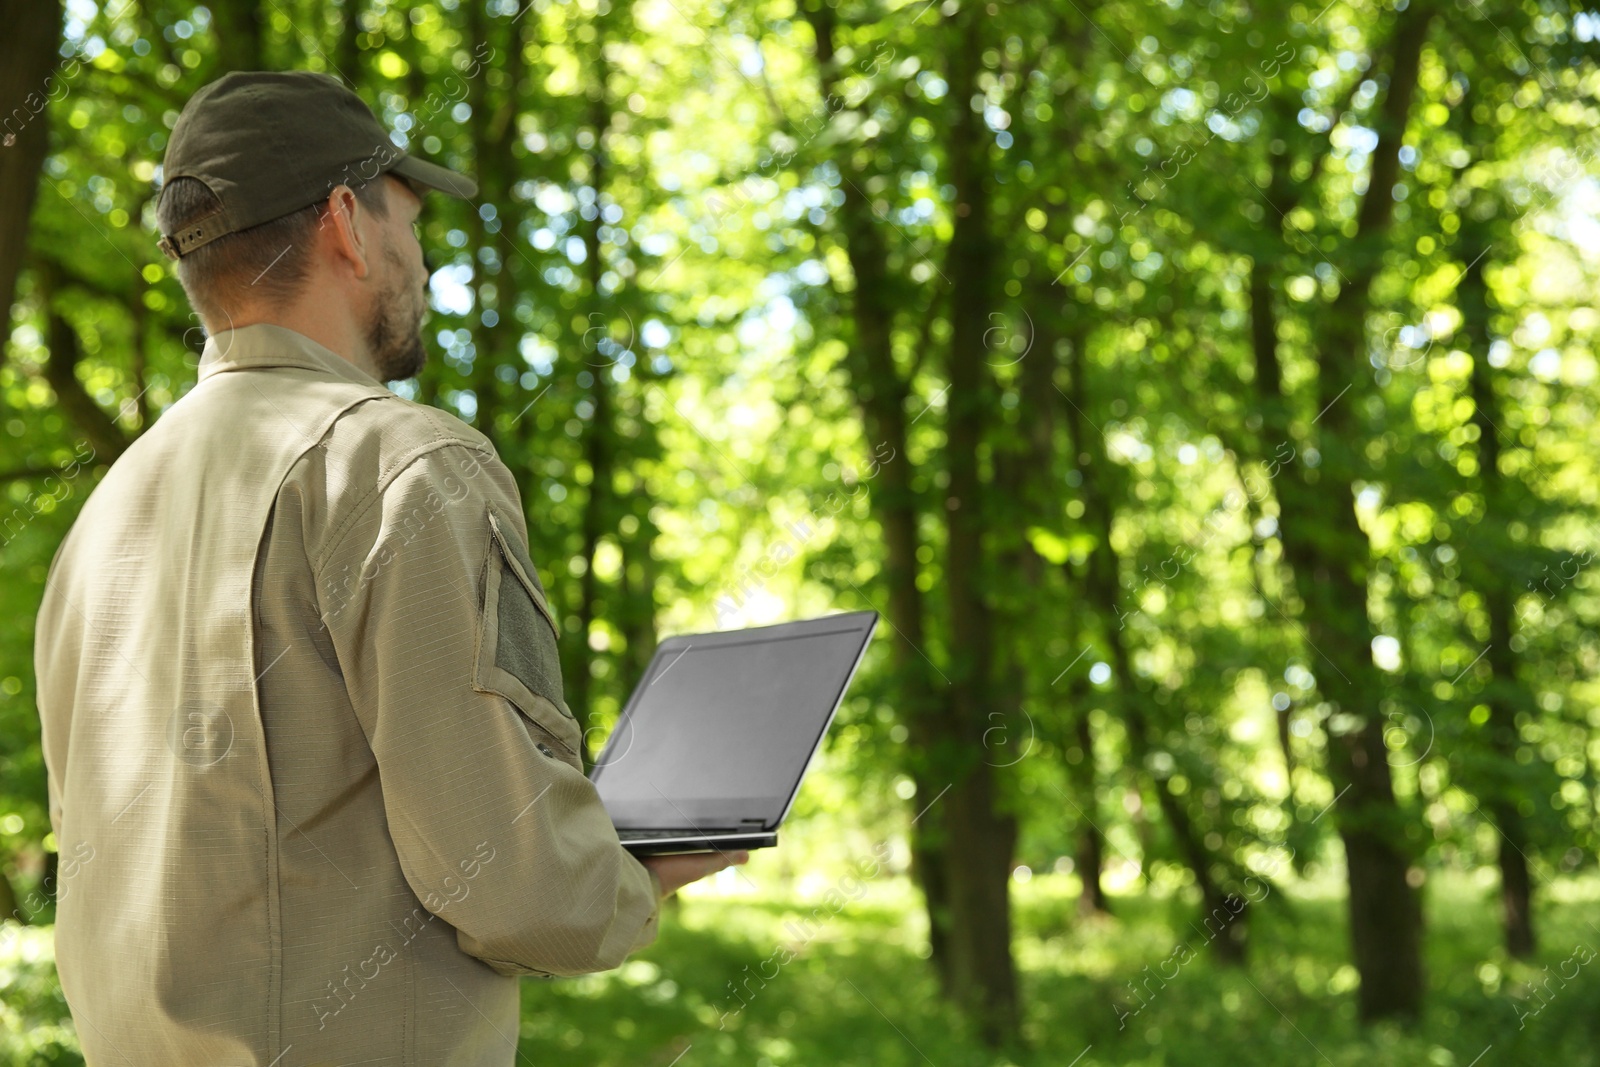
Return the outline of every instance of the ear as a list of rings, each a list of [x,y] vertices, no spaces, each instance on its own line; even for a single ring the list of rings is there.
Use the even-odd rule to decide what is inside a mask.
[[[319,237],[336,267],[348,271],[355,279],[365,279],[371,271],[371,264],[376,255],[378,235],[369,212],[364,210],[350,187],[341,184],[333,189],[325,205],[319,227]]]

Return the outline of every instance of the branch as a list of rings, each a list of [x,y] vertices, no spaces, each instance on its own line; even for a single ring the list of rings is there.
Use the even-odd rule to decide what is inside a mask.
[[[773,115],[773,119],[779,130],[788,135],[793,136],[793,125],[777,97],[768,75],[766,60],[761,44],[761,39],[759,35],[754,38],[753,44],[761,61],[759,74],[760,84]]]
[[[100,456],[114,461],[130,443],[128,436],[86,391],[76,375],[76,368],[81,356],[79,338],[72,326],[55,308],[53,298],[60,279],[52,264],[46,261],[36,264],[36,274],[41,291],[41,303],[48,321],[48,354],[44,367],[44,377],[56,394],[58,407]]]

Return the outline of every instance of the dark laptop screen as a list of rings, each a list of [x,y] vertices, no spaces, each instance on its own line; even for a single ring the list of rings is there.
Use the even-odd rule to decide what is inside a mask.
[[[609,813],[618,827],[728,829],[753,818],[773,826],[785,810],[829,722],[876,620],[871,611],[750,630],[674,638],[663,642],[590,775]]]

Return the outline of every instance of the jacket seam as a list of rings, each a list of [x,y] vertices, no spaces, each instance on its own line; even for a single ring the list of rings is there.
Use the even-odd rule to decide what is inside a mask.
[[[329,539],[329,546],[324,549],[322,557],[314,568],[320,578],[321,566],[342,542],[349,530],[366,512],[373,502],[381,497],[393,480],[417,458],[447,442],[440,423],[430,416],[426,416],[434,435],[431,439],[389,460],[390,466],[385,467],[381,456],[378,476],[373,486],[353,507],[344,520],[334,526]]]
[[[356,525],[387,492],[395,480],[424,457],[447,448],[459,447],[481,457],[487,455],[471,441],[458,437],[441,437],[413,448],[396,459],[392,469],[380,473],[377,484],[353,506],[346,518],[337,524],[317,559],[312,562],[314,579],[320,588],[322,573],[329,559],[335,555]]]
[[[272,776],[257,677],[250,694],[257,738],[260,745],[258,773],[262,799],[267,802],[262,811],[266,869],[268,873],[265,902],[270,944],[268,991],[268,1039],[277,1054],[282,1056],[283,998],[283,943],[281,841],[278,834],[278,811],[275,785]],[[308,453],[320,445],[340,420],[361,405],[385,397],[368,394],[340,407],[319,434],[316,442],[300,450],[284,469],[261,521],[254,561],[250,571],[247,616],[245,631],[249,657],[253,671],[258,643],[256,608],[260,565],[268,532],[275,521],[278,498],[291,473]]]

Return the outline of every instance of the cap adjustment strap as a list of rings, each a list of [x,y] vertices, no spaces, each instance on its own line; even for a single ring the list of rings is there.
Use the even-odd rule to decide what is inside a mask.
[[[219,209],[182,230],[161,236],[157,245],[168,258],[176,260],[213,240],[232,232]]]

